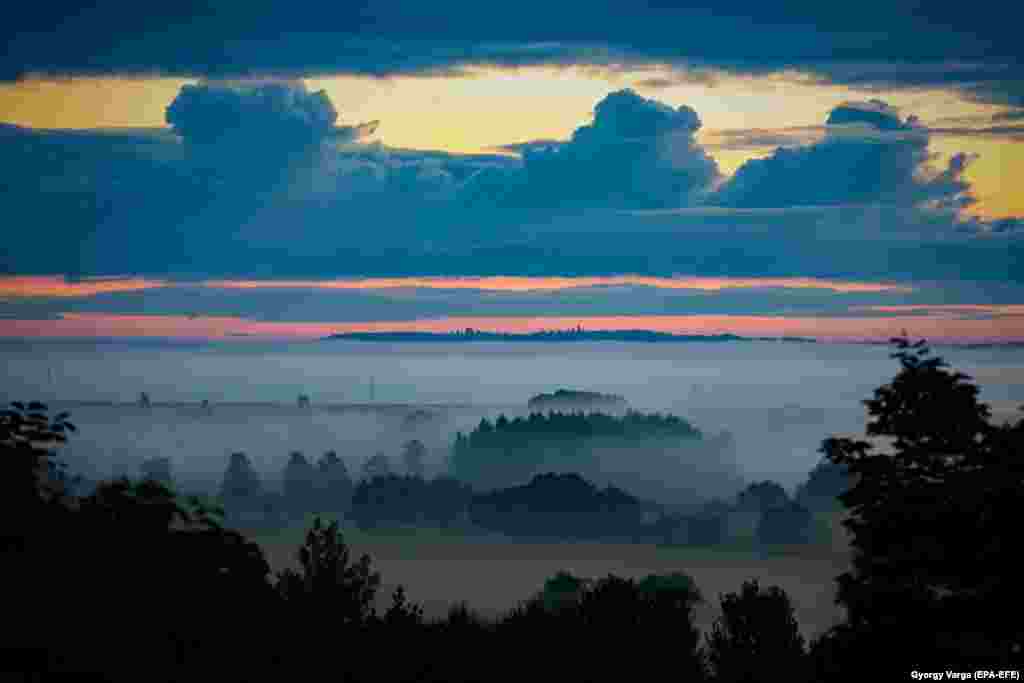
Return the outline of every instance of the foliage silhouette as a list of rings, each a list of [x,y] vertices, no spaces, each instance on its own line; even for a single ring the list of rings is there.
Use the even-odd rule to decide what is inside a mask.
[[[317,503],[317,479],[315,470],[302,453],[296,451],[289,454],[289,460],[283,472],[282,481],[282,491],[285,505],[290,513],[295,517],[301,518],[306,513]]]
[[[494,488],[512,483],[523,483],[536,474],[557,469],[585,473],[598,469],[592,451],[595,446],[632,450],[634,458],[642,456],[647,448],[660,453],[668,446],[679,447],[701,442],[703,434],[678,416],[630,412],[621,417],[598,413],[568,413],[552,412],[547,414],[533,413],[527,417],[508,418],[501,414],[493,423],[484,418],[468,436],[457,432],[449,465],[455,476],[481,489]]]
[[[363,626],[375,617],[374,601],[381,582],[379,573],[372,571],[370,557],[365,554],[353,562],[336,520],[325,526],[317,516],[297,554],[301,570],[287,569],[279,573],[277,588],[286,602],[296,606],[299,610],[313,612],[316,606],[330,609],[332,620],[340,626]]]
[[[54,523],[62,516],[74,479],[67,474],[66,465],[57,459],[54,447],[67,441],[66,433],[77,430],[66,412],[50,418],[46,404],[13,402],[10,408],[0,412],[0,495],[3,529],[0,533],[0,549],[7,551],[25,551],[34,540],[34,527],[48,520]]]
[[[839,497],[851,488],[855,479],[848,472],[846,467],[824,459],[811,470],[806,481],[797,487],[794,497],[795,501],[812,511],[824,511],[829,512],[841,510],[843,505]]]
[[[364,462],[361,472],[363,480],[369,480],[375,477],[383,477],[392,474],[394,469],[389,458],[382,453],[378,453]]]
[[[762,544],[768,545],[775,544],[783,545],[808,543],[813,539],[814,519],[810,511],[802,505],[793,501],[788,501],[782,504],[767,509],[762,512],[756,531],[757,540]]]
[[[332,450],[325,453],[317,463],[317,484],[318,492],[316,498],[318,511],[341,517],[347,514],[350,508],[353,491],[353,484],[344,462],[339,458],[336,452]]]
[[[608,487],[602,490],[575,473],[561,474],[548,473],[536,475],[527,485],[498,490],[474,496],[470,513],[473,523],[481,527],[511,535],[522,536],[576,538],[631,537],[638,531],[642,522],[644,510],[640,500],[614,487]]]
[[[737,504],[740,509],[757,511],[762,513],[772,508],[786,505],[789,501],[789,496],[781,485],[772,481],[763,481],[750,484],[747,488],[740,492],[737,497]]]
[[[1019,617],[1024,601],[1013,567],[1017,534],[1015,519],[1024,489],[1024,423],[991,425],[989,408],[978,400],[979,389],[966,374],[950,370],[946,361],[932,354],[924,341],[892,339],[900,369],[891,382],[875,390],[873,398],[864,401],[869,415],[866,434],[871,441],[830,437],[821,447],[830,462],[846,467],[857,483],[839,498],[851,513],[844,524],[852,534],[854,569],[838,577],[838,602],[847,609],[847,623],[822,641],[817,653],[858,652],[869,646],[885,651],[907,666],[979,664],[988,667],[1020,658],[1024,634]],[[859,662],[849,661],[851,672]]]
[[[427,450],[424,444],[420,441],[415,439],[407,442],[403,445],[402,460],[407,475],[421,478],[425,477],[425,465],[424,461],[427,454]]]
[[[739,593],[727,593],[720,597],[722,616],[715,621],[711,633],[706,637],[708,661],[716,682],[727,683],[758,683],[778,680],[783,677],[788,681],[808,681],[808,672],[803,639],[788,595],[778,587],[761,588],[757,580],[745,581]]]
[[[143,479],[148,479],[159,482],[169,489],[173,487],[173,478],[170,458],[164,457],[158,457],[146,460],[140,466],[140,472]]]

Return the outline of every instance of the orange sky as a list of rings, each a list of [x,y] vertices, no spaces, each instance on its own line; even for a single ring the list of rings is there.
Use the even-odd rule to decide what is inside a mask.
[[[897,284],[841,281],[807,278],[660,277],[631,275],[611,276],[547,277],[511,276],[463,277],[430,277],[372,278],[345,280],[213,280],[202,283],[207,287],[230,289],[351,289],[356,290],[404,288],[457,289],[510,292],[551,291],[582,287],[621,286],[642,286],[663,289],[681,289],[707,291],[742,288],[822,289],[843,293],[912,292],[912,287]]]
[[[270,289],[349,290],[424,289],[509,292],[553,291],[575,288],[611,286],[640,286],[673,290],[718,291],[730,289],[780,288],[829,290],[838,293],[876,293],[885,292],[908,293],[915,290],[906,284],[845,281],[803,277],[781,278],[681,277],[662,277],[631,275],[597,276],[495,276],[473,277],[410,277],[319,280],[208,280],[196,283],[137,277],[106,277],[70,281],[61,275],[44,276],[0,276],[0,299],[89,297],[100,294],[137,291],[156,288],[200,286],[213,289],[230,289],[253,290]]]

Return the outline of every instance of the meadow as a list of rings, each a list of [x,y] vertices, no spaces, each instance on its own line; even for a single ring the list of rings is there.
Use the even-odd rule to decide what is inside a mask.
[[[631,578],[682,571],[692,576],[706,601],[696,610],[696,624],[706,633],[720,612],[718,598],[721,593],[737,591],[744,581],[757,577],[763,585],[778,585],[790,595],[804,636],[810,639],[842,619],[842,611],[834,604],[835,576],[849,568],[849,552],[837,517],[832,516],[833,543],[761,549],[743,541],[713,548],[578,541],[544,542],[440,529],[417,528],[365,531],[346,525],[342,531],[354,557],[366,553],[382,576],[382,590],[378,593],[379,608],[384,608],[395,585],[402,584],[412,600],[421,604],[428,617],[442,617],[452,605],[462,602],[485,617],[495,617],[535,594],[549,577],[562,569],[583,577],[599,578],[611,574]],[[274,533],[250,531],[246,534],[261,546],[274,572],[297,566],[295,554],[313,518]]]

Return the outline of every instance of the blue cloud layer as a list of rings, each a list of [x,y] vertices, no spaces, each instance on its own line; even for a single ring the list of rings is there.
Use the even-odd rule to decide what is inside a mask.
[[[596,102],[594,121],[581,125],[569,141],[542,150],[528,149],[521,158],[395,150],[356,140],[365,126],[341,124],[333,103],[294,84],[247,87],[208,84],[184,89],[167,114],[179,136],[156,130],[115,134],[0,128],[2,206],[9,229],[0,264],[6,272],[93,274],[135,273],[249,277],[331,277],[353,275],[672,273],[725,276],[792,275],[857,278],[1023,280],[1019,220],[986,222],[962,218],[960,211],[972,198],[963,174],[970,157],[957,154],[943,170],[929,168],[929,132],[881,102],[849,103],[830,113],[825,138],[749,162],[722,185],[713,157],[694,140],[700,118],[689,106],[674,108],[623,90]],[[658,215],[628,209],[685,209]]]
[[[377,76],[451,73],[470,65],[593,64],[609,68],[657,64],[677,65],[686,79],[705,78],[717,71],[753,74],[799,69],[827,80],[864,88],[942,86],[959,88],[966,96],[1024,107],[1024,58],[1013,3],[982,1],[967,9],[961,4],[939,0],[921,4],[871,0],[850,4],[789,0],[771,3],[737,0],[716,3],[714,12],[699,4],[602,0],[567,0],[555,3],[526,0],[510,5],[453,0],[425,4],[388,0],[323,3],[265,0],[250,3],[220,3],[213,13],[207,3],[191,0],[153,5],[61,1],[21,4],[6,11],[0,35],[6,48],[0,59],[0,78],[12,79],[33,72],[57,74],[159,73],[216,78],[263,75],[359,74]]]

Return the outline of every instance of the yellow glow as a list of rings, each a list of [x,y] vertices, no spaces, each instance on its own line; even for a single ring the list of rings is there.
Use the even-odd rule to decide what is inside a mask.
[[[590,121],[594,104],[612,90],[608,82],[582,76],[577,69],[532,69],[516,71],[478,70],[467,76],[432,79],[398,77],[382,81],[342,77],[306,80],[307,86],[314,90],[325,89],[347,122],[380,119],[379,139],[389,146],[414,149],[435,149],[458,153],[492,152],[494,146],[540,139],[565,139],[579,126]]]
[[[1024,143],[1008,141],[1004,138],[988,137],[939,137],[933,140],[931,147],[945,159],[959,151],[978,154],[978,158],[970,164],[965,172],[966,179],[972,183],[979,203],[968,211],[973,214],[987,218],[994,218],[1024,215],[1024,188],[1019,181],[1024,174]]]
[[[116,127],[157,127],[165,125],[164,114],[167,107],[184,84],[194,82],[190,80],[161,78],[131,79],[110,77],[106,78],[78,78],[55,81],[31,79],[12,84],[0,84],[0,121],[28,127],[82,129]]]

